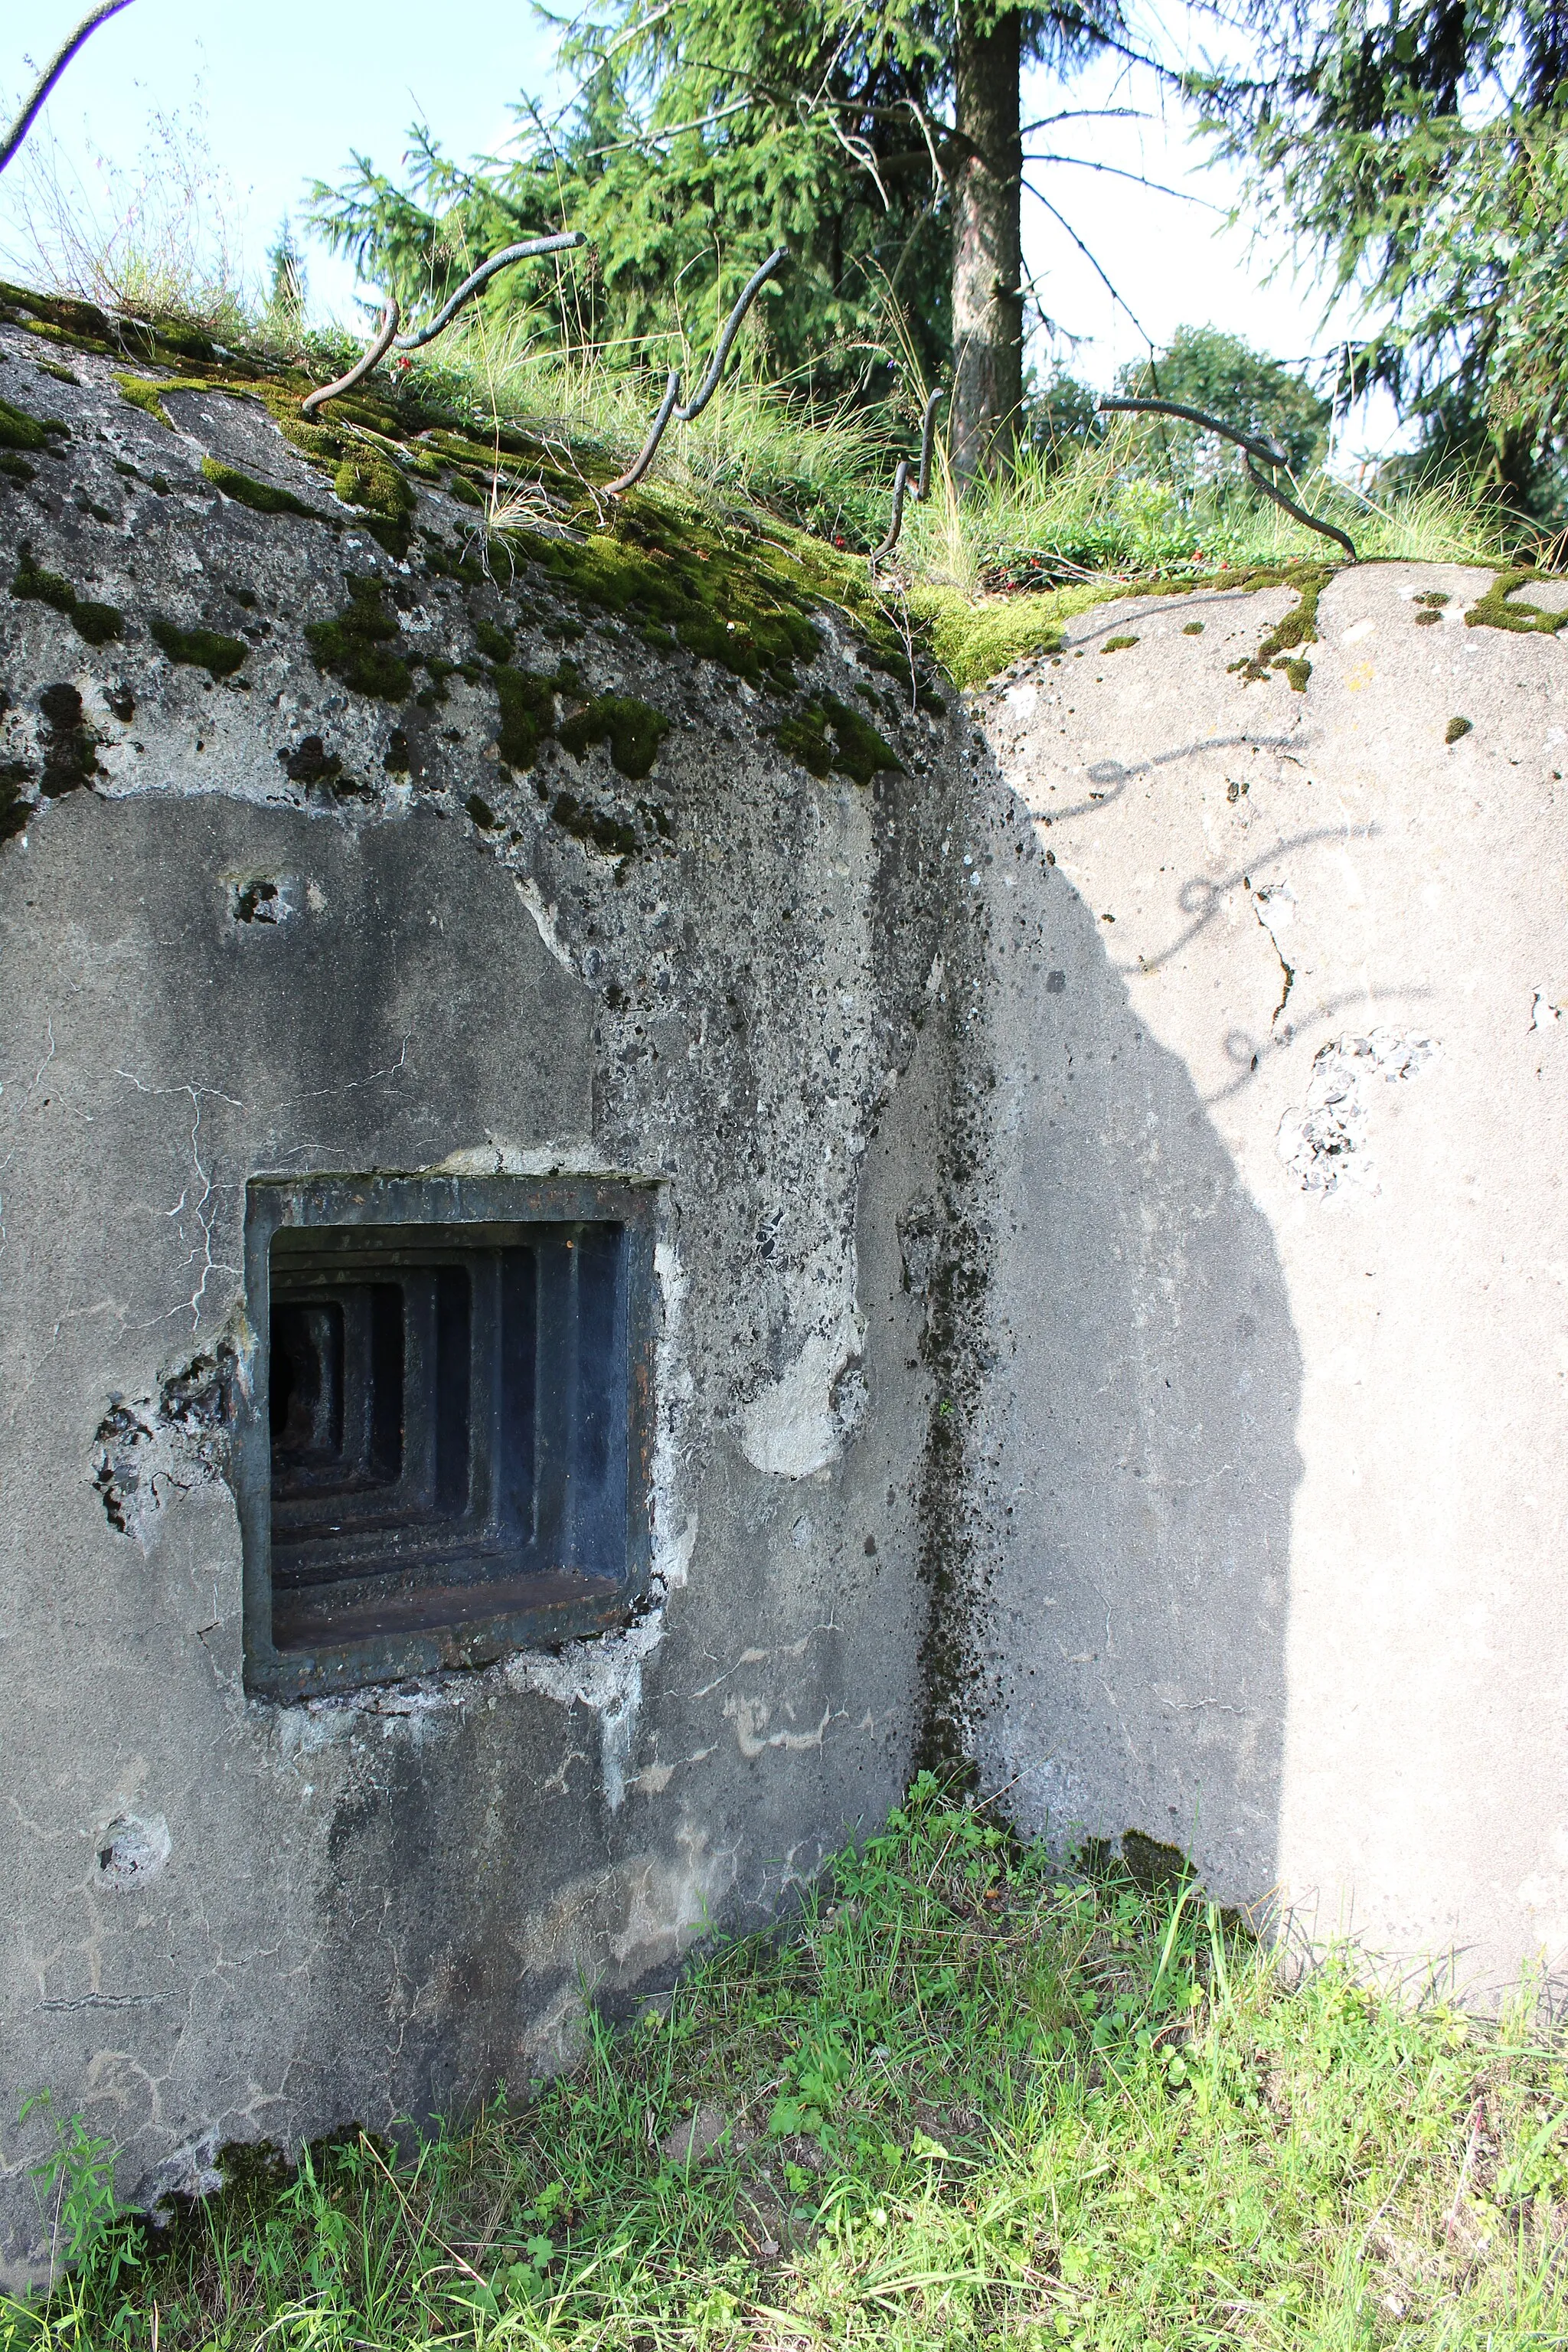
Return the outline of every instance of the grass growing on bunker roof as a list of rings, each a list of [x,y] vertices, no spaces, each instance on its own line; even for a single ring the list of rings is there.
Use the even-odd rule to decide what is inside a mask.
[[[1400,2001],[1331,1960],[1296,1987],[1147,1840],[1071,1876],[923,1777],[880,1835],[837,1859],[788,1938],[716,1945],[671,1997],[619,2035],[595,2022],[574,2069],[404,2154],[356,2129],[307,2152],[292,2174],[258,2154],[230,2164],[230,2187],[157,2233],[93,2200],[91,2134],[61,2117],[61,2165],[39,2179],[40,2208],[80,2225],[82,2260],[45,2307],[0,2311],[0,2346],[205,2352],[528,2347],[651,2352],[701,2347],[1073,2346],[1114,2352],[1240,2346],[1279,2351],[1544,2346],[1568,2328],[1568,2067],[1561,2046],[1472,2020],[1435,1997]]]
[[[957,494],[940,446],[931,499],[908,510],[897,555],[873,585],[863,558],[886,532],[893,465],[909,447],[912,412],[825,413],[747,369],[743,348],[721,392],[694,426],[668,435],[648,483],[624,501],[606,502],[603,487],[639,446],[658,390],[655,376],[595,347],[547,350],[474,312],[407,370],[384,371],[310,421],[300,415],[300,396],[358,355],[353,338],[330,333],[281,343],[266,318],[218,342],[197,319],[112,319],[86,302],[0,286],[0,315],[61,346],[111,355],[121,396],[169,426],[181,392],[213,391],[261,403],[283,434],[395,558],[410,553],[416,488],[438,488],[467,509],[469,533],[456,553],[427,541],[416,562],[476,582],[520,556],[547,571],[551,590],[638,626],[653,646],[680,646],[781,693],[809,650],[809,606],[818,597],[846,608],[890,668],[935,655],[962,687],[979,684],[1023,655],[1054,649],[1068,617],[1130,589],[1237,584],[1248,571],[1322,565],[1323,542],[1262,499],[1153,472],[1133,420],[1122,420],[1080,446],[1027,450],[1015,466]],[[1306,504],[1351,530],[1363,556],[1492,565],[1525,552],[1521,530],[1460,475],[1395,482],[1371,497],[1324,476],[1296,486]],[[0,445],[7,467],[26,469],[29,457]]]

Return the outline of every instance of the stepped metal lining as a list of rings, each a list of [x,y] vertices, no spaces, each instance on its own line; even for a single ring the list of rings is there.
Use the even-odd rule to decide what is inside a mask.
[[[654,1195],[650,1188],[586,1180],[257,1179],[247,1193],[247,1289],[258,1340],[255,1383],[237,1425],[237,1465],[245,1544],[247,1685],[275,1696],[295,1696],[493,1660],[510,1650],[554,1643],[618,1623],[646,1588],[648,1572]]]

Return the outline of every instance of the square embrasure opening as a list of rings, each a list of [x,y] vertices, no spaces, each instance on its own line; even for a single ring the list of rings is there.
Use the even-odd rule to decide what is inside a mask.
[[[290,1696],[488,1661],[515,1649],[557,1643],[616,1624],[646,1587],[648,1568],[653,1199],[648,1188],[578,1180],[257,1179],[247,1194],[247,1274],[250,1316],[259,1341],[253,1394],[239,1430],[239,1481],[246,1560],[247,1676],[251,1686]]]

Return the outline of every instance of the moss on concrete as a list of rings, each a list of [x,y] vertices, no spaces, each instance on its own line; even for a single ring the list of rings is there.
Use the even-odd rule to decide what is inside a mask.
[[[556,687],[554,680],[502,663],[490,675],[500,701],[499,756],[510,765],[523,772],[534,766],[542,739],[553,731]]]
[[[210,381],[204,377],[150,378],[117,373],[114,379],[122,398],[170,430],[174,430],[174,420],[163,404],[165,394],[180,392],[204,392],[212,389]]]
[[[1318,604],[1323,588],[1334,575],[1335,566],[1321,565],[1253,572],[1235,583],[1251,592],[1276,585],[1288,585],[1297,590],[1298,601],[1261,639],[1255,652],[1228,666],[1249,682],[1267,680],[1272,669],[1282,671],[1293,691],[1304,692],[1311,673],[1311,663],[1296,649],[1317,641]]]
[[[1545,584],[1547,577],[1531,567],[1517,567],[1499,572],[1487,592],[1465,614],[1467,626],[1488,626],[1522,634],[1536,633],[1555,634],[1568,624],[1568,608],[1554,614],[1536,605],[1513,604],[1509,600],[1518,589],[1535,584]]]
[[[625,864],[642,845],[636,829],[625,820],[595,809],[567,792],[557,793],[549,803],[551,818],[567,831]]]
[[[346,449],[334,474],[333,488],[338,499],[366,512],[368,528],[383,545],[400,560],[407,552],[411,519],[416,505],[416,494],[388,457],[373,445],[358,441]]]
[[[807,593],[756,545],[740,541],[650,499],[632,499],[618,509],[612,528],[573,539],[529,531],[507,534],[510,541],[583,609],[627,618],[655,645],[676,643],[752,683],[786,692],[794,684],[795,662],[812,658],[819,642]]]
[[[42,731],[43,765],[39,786],[44,796],[57,799],[86,783],[97,772],[98,734],[87,721],[79,691],[73,684],[64,681],[47,685],[37,697],[44,725]]]
[[[48,451],[54,439],[68,437],[68,427],[62,420],[35,417],[4,400],[0,400],[0,447],[11,451],[37,453]]]
[[[214,679],[233,676],[242,666],[247,648],[242,641],[201,626],[186,630],[165,617],[153,614],[147,622],[152,637],[169,659],[175,664],[205,668]]]
[[[484,617],[478,617],[474,623],[476,641],[480,653],[492,663],[503,665],[510,663],[514,648],[511,635]]]
[[[320,511],[284,488],[257,479],[208,456],[201,460],[201,470],[205,478],[227,497],[254,512],[265,516],[291,515],[321,521],[327,520]]]
[[[405,700],[412,688],[412,672],[398,625],[384,610],[382,583],[373,579],[347,575],[349,603],[333,619],[306,625],[304,635],[318,667],[362,694],[392,701]]]
[[[826,693],[815,698],[804,712],[786,719],[776,730],[780,747],[819,780],[834,770],[866,786],[879,772],[901,770],[901,762],[879,732],[858,712],[833,695]]]
[[[30,542],[23,541],[18,551],[18,567],[10,589],[13,598],[46,603],[69,619],[83,641],[97,646],[121,635],[124,617],[117,607],[82,597],[71,583],[60,575],[36,564]]]
[[[640,781],[651,773],[661,741],[672,723],[664,714],[637,699],[616,694],[597,697],[556,730],[562,745],[580,760],[592,743],[607,742],[613,765],[624,777]]]
[[[1060,650],[1065,622],[1098,604],[1136,592],[1124,581],[1090,582],[1068,588],[973,602],[955,590],[922,587],[910,591],[910,608],[935,656],[961,688],[979,686],[1017,659]]]

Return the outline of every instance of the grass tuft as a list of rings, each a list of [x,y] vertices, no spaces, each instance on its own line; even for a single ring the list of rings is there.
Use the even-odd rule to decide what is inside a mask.
[[[1268,1955],[1173,1865],[1151,1871],[1142,1846],[1076,1876],[922,1778],[880,1834],[838,1858],[786,1943],[761,1937],[713,1948],[677,1991],[623,2035],[591,2019],[582,2063],[511,2107],[502,2099],[404,2155],[360,2130],[305,2151],[291,2174],[258,2150],[226,2158],[226,2189],[156,2232],[81,2191],[95,2145],[73,2118],[39,2189],[79,2226],[81,2262],[45,2309],[0,2309],[0,2346],[253,2352],[268,2346],[672,2352],[723,2347],[1079,2347],[1103,2352],[1230,2347],[1302,2352],[1485,2347],[1494,2352],[1561,2342],[1568,2326],[1568,2069],[1561,2044],[1468,2017],[1434,1994],[1401,2000],[1334,1958],[1289,1986]]]

